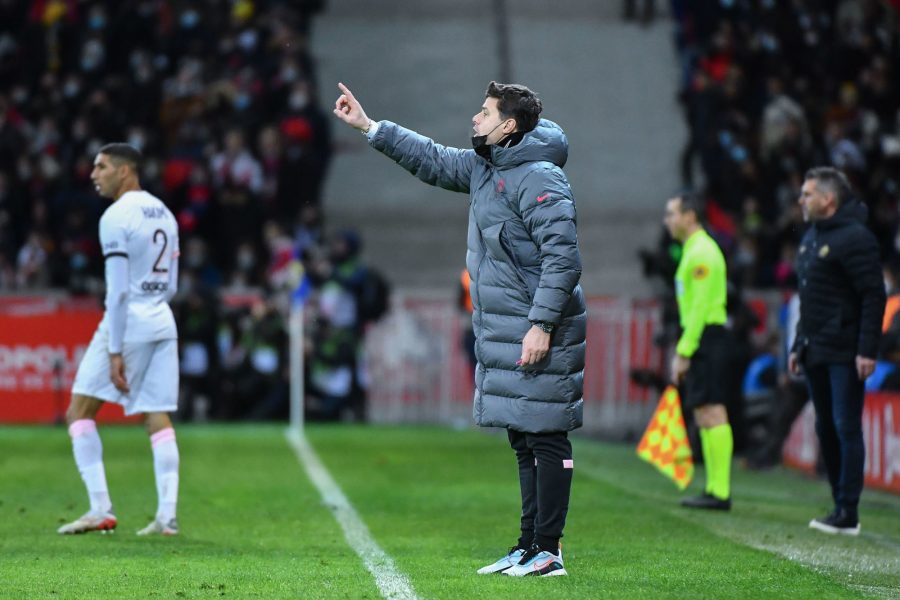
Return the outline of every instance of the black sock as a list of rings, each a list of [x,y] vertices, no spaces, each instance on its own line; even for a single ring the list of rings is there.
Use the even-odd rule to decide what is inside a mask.
[[[534,531],[523,531],[516,545],[516,549],[528,550],[534,542]]]
[[[542,536],[536,536],[535,543],[539,546],[542,551],[546,551],[558,556],[559,554],[559,540],[557,539],[546,538]]]

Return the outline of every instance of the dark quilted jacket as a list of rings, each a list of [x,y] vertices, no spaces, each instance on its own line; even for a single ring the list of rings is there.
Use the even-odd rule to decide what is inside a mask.
[[[576,231],[576,212],[572,191],[562,170],[567,158],[568,144],[564,132],[554,123],[544,119],[516,145],[508,148],[492,146],[490,162],[470,151],[446,147],[388,121],[383,121],[369,143],[426,183],[470,195],[467,265],[471,278],[477,360],[474,417],[478,425],[502,427],[528,432],[568,431],[581,426],[586,323],[586,308],[579,282],[581,267]],[[549,354],[541,363],[525,368],[517,366],[524,337],[534,320],[556,323]]]
[[[800,302],[800,318],[793,350],[801,355],[805,363],[810,365],[853,362],[857,355],[872,358],[877,356],[885,299],[885,290],[880,266],[878,245],[874,236],[865,226],[866,206],[854,200],[843,204],[831,218],[816,222],[808,229],[802,240],[798,255],[797,266]]]

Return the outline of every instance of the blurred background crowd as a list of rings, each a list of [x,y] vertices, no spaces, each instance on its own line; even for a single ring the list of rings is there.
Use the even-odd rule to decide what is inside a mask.
[[[894,5],[878,0],[759,2],[675,2],[678,51],[683,70],[682,101],[690,136],[680,161],[685,185],[702,187],[708,199],[708,217],[721,245],[731,254],[731,268],[737,283],[745,287],[766,288],[793,285],[795,249],[804,229],[797,200],[805,171],[812,165],[833,165],[846,173],[870,211],[870,225],[880,240],[885,261],[895,261],[899,253],[897,196],[900,177],[900,82],[894,73],[900,63],[900,22]]]
[[[180,291],[173,304],[180,328],[184,419],[284,418],[287,411],[288,381],[286,316],[297,286],[309,294],[305,348],[310,417],[364,419],[367,376],[362,348],[366,327],[388,311],[389,286],[381,275],[361,260],[362,239],[356,232],[325,222],[320,198],[333,151],[330,114],[318,104],[316,64],[310,49],[317,16],[326,0],[0,0],[0,293],[36,293],[53,287],[77,295],[102,295],[104,274],[95,226],[108,201],[97,196],[88,180],[94,155],[103,143],[123,139],[144,151],[143,186],[166,201],[179,221],[182,253]],[[673,53],[680,66],[679,100],[688,133],[679,164],[683,187],[699,191],[706,200],[708,227],[729,258],[731,322],[740,342],[734,349],[734,418],[739,447],[779,436],[805,401],[802,387],[783,372],[783,354],[791,321],[795,250],[804,229],[797,199],[806,169],[829,164],[844,169],[869,209],[869,224],[880,240],[889,292],[896,292],[900,259],[898,192],[900,174],[900,0],[669,0],[624,0],[623,17],[648,26],[668,13],[675,31]],[[678,334],[672,280],[680,250],[664,233],[643,253],[644,275],[657,283],[664,313],[657,343],[668,347]],[[887,365],[900,356],[900,323],[893,324],[889,307],[883,356]],[[664,375],[651,369],[632,374],[635,380],[652,385],[664,384]],[[756,457],[762,465],[778,454],[769,449]],[[894,386],[889,373],[872,385]]]
[[[320,204],[322,184],[331,158],[330,119],[316,103],[316,66],[308,47],[314,20],[325,0],[168,2],[156,1],[0,0],[0,292],[62,288],[75,295],[103,293],[103,264],[95,227],[108,202],[94,192],[89,177],[98,147],[112,140],[127,141],[143,151],[142,186],[165,201],[179,221],[181,254],[180,292],[173,303],[181,336],[186,418],[278,418],[287,415],[286,314],[291,293],[305,276],[312,292],[307,349],[312,410],[332,418],[348,406],[359,419],[364,376],[358,358],[364,324],[385,310],[387,289],[379,275],[360,262],[361,239],[354,231],[326,230]]]
[[[730,412],[736,425],[736,449],[755,446],[750,463],[764,467],[780,460],[780,443],[806,401],[805,386],[785,373],[785,356],[797,318],[795,258],[805,227],[798,200],[805,172],[814,165],[832,165],[845,172],[868,210],[868,224],[880,242],[888,294],[897,293],[900,210],[900,81],[895,70],[900,66],[900,2],[876,0],[754,0],[675,0],[670,4],[675,22],[675,42],[681,71],[680,100],[689,134],[680,159],[682,186],[698,191],[705,200],[707,227],[727,255],[729,280],[729,312],[738,343],[733,349],[733,401]],[[659,278],[665,326],[657,342],[669,347],[679,334],[672,281],[681,250],[663,231],[656,247],[642,251],[645,277]],[[870,389],[900,389],[892,376],[898,349],[895,334],[884,336],[880,374],[868,381]],[[890,304],[884,330],[890,330],[893,313]],[[638,381],[652,380],[648,373],[636,373]],[[774,328],[767,321],[767,314],[774,314]]]

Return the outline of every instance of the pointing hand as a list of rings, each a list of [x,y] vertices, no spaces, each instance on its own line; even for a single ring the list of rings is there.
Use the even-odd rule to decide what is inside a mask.
[[[368,128],[370,120],[363,109],[361,105],[350,90],[342,83],[337,84],[342,93],[335,102],[334,114],[341,120],[355,128],[360,130],[364,130]]]

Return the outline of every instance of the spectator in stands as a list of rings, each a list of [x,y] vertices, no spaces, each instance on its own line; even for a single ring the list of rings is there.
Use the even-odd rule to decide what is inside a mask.
[[[788,370],[788,356],[796,338],[797,326],[800,315],[800,298],[794,289],[780,310],[779,323],[779,334],[780,341],[776,385],[772,409],[766,429],[765,441],[757,447],[750,449],[745,464],[748,468],[758,470],[771,468],[781,463],[783,446],[789,435],[794,422],[803,410],[809,398],[809,394],[804,377]]]
[[[471,279],[467,269],[463,269],[460,275],[457,306],[463,315],[462,324],[462,345],[467,357],[474,377],[474,370],[477,364],[477,359],[475,353],[475,336],[472,321],[472,315],[474,311],[471,295]]]
[[[678,27],[678,50],[685,69],[682,97],[689,134],[682,161],[682,178],[688,186],[696,181],[695,168],[698,164],[704,176],[702,193],[710,206],[722,210],[731,220],[740,220],[744,198],[753,197],[758,204],[758,215],[763,219],[762,236],[752,236],[762,251],[741,257],[758,263],[750,267],[755,287],[770,287],[782,284],[771,275],[780,259],[779,250],[787,242],[797,242],[801,227],[791,206],[798,195],[803,173],[811,164],[829,163],[845,171],[858,190],[860,199],[870,205],[869,223],[880,239],[882,258],[897,257],[900,247],[893,243],[897,227],[896,194],[885,190],[900,188],[900,144],[897,129],[900,94],[896,68],[900,38],[896,3],[847,0],[826,3],[750,2],[677,2],[671,4]],[[713,235],[719,235],[719,225],[713,224]]]
[[[234,265],[233,246],[246,239],[258,247],[263,208],[292,229],[302,203],[317,203],[330,153],[329,123],[314,99],[315,64],[308,52],[309,19],[325,5],[322,0],[290,4],[274,0],[233,3],[225,15],[215,5],[142,2],[129,7],[93,0],[86,2],[47,2],[36,0],[4,8],[0,28],[0,167],[0,228],[6,214],[15,226],[11,236],[3,235],[0,250],[12,264],[19,256],[34,256],[33,244],[22,250],[33,231],[44,237],[42,271],[25,279],[79,290],[102,279],[102,265],[90,259],[83,269],[69,270],[72,257],[80,265],[83,252],[74,252],[66,227],[67,215],[80,206],[87,229],[93,231],[103,207],[94,198],[83,157],[93,155],[103,139],[127,133],[128,140],[151,158],[141,179],[150,190],[164,183],[187,244],[192,237],[203,239],[227,281]],[[39,204],[45,216],[40,221],[28,214]],[[258,152],[246,143],[260,139]],[[225,140],[220,151],[213,150],[219,139]],[[207,164],[212,154],[217,155],[208,173]],[[113,110],[113,106],[128,106],[128,112]],[[3,281],[0,290],[14,288]]]
[[[209,417],[218,393],[215,383],[218,375],[218,355],[216,345],[216,339],[219,317],[217,302],[210,289],[197,284],[192,273],[186,273],[184,279],[191,280],[182,297],[176,297],[175,314],[179,328],[180,380],[180,394],[178,416],[182,420],[204,420]]]

